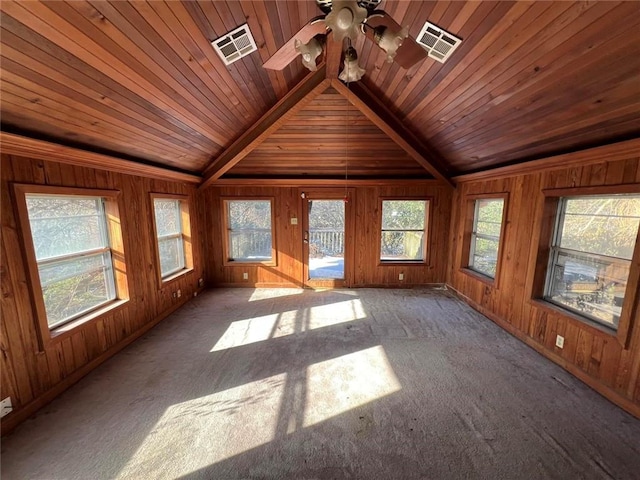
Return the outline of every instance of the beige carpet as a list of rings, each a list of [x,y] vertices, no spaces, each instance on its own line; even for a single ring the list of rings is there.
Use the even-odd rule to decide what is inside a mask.
[[[2,441],[2,479],[364,479],[640,479],[640,422],[614,405],[462,303],[448,291],[368,289],[327,291],[225,289],[208,291],[186,305],[146,335],[76,385]]]

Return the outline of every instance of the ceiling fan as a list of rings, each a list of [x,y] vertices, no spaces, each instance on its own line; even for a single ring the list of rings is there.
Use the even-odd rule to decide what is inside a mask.
[[[282,70],[300,54],[304,65],[311,71],[316,70],[316,59],[322,52],[328,35],[333,35],[335,41],[341,43],[347,38],[354,42],[359,35],[364,35],[386,52],[388,62],[396,62],[406,70],[429,55],[408,33],[408,27],[402,27],[386,12],[376,9],[382,0],[316,0],[316,4],[325,15],[313,18],[270,58],[263,66],[268,69]],[[357,52],[350,46],[345,52],[345,68],[340,76],[343,81],[358,81],[365,72],[357,64]]]

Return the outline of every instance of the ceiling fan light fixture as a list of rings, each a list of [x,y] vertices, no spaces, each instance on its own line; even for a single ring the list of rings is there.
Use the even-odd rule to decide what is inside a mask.
[[[362,78],[366,71],[358,65],[357,54],[355,48],[349,47],[346,52],[344,62],[344,67],[338,78],[345,83],[349,83],[358,81]]]
[[[300,41],[296,39],[295,42],[295,49],[301,54],[302,58],[302,62],[305,67],[311,71],[317,71],[316,58],[321,54],[323,49],[322,44],[317,37],[313,37],[308,43],[304,44]]]
[[[325,21],[327,28],[332,30],[334,37],[337,42],[342,42],[346,36],[354,41],[360,33],[359,25],[366,20],[368,14],[367,9],[359,6],[356,0],[334,0],[332,4],[332,11],[326,16]]]
[[[376,27],[374,31],[374,38],[379,47],[387,53],[386,61],[389,63],[393,62],[399,48],[402,44],[405,38],[407,38],[409,34],[408,27],[403,27],[399,32],[393,32],[388,28],[383,26],[381,27]]]

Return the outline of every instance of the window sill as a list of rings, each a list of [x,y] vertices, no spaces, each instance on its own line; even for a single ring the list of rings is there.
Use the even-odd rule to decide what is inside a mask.
[[[265,261],[243,260],[226,260],[223,264],[223,266],[228,267],[239,266],[237,267],[254,266],[263,266],[276,267],[278,262],[271,260]]]
[[[463,267],[459,269],[460,272],[473,278],[487,285],[497,289],[497,283],[495,279],[485,275],[472,269]]]
[[[378,266],[410,266],[425,267],[429,266],[425,260],[389,260],[387,261],[383,260],[379,260]]]
[[[614,329],[598,323],[568,310],[555,305],[542,299],[532,299],[529,301],[532,306],[540,309],[552,314],[561,315],[573,321],[579,322],[580,326],[587,329],[591,334],[601,335],[603,334],[617,338],[617,331]]]
[[[162,279],[161,280],[160,287],[162,288],[179,278],[185,275],[192,273],[195,270],[192,268],[185,268]]]
[[[93,323],[103,316],[120,308],[130,301],[127,299],[118,299],[86,315],[61,326],[53,329],[49,331],[50,341],[58,342],[66,338],[75,333],[80,329]]]

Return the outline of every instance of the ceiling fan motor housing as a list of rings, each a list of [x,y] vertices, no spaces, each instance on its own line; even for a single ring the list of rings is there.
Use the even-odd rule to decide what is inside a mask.
[[[366,8],[370,13],[380,4],[382,0],[358,0],[357,4],[361,7]],[[315,0],[318,7],[323,13],[328,14],[332,8],[333,0]]]

